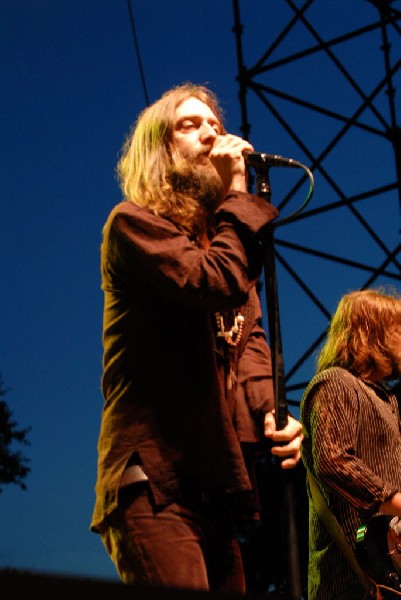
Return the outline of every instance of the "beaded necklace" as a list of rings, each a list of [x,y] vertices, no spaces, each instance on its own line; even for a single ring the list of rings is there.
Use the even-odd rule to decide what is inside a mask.
[[[236,379],[236,376],[233,367],[235,359],[235,350],[241,340],[245,317],[238,311],[231,310],[231,311],[225,313],[217,312],[214,313],[216,324],[216,333],[217,343],[220,339],[223,343],[222,351],[223,351],[225,375],[226,379],[226,386],[227,390],[231,390]]]
[[[229,330],[226,330],[225,317],[222,313],[216,311],[215,315],[217,330],[216,334],[217,338],[223,338],[229,346],[236,347],[239,343],[241,339],[243,330],[244,320],[244,316],[239,312],[233,312],[233,323]]]

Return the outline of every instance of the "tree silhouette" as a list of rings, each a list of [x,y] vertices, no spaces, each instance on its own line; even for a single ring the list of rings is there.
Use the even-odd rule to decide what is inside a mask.
[[[20,451],[14,451],[12,447],[15,442],[21,444],[30,445],[26,437],[31,428],[21,429],[17,429],[17,424],[12,418],[12,413],[3,397],[8,391],[4,386],[3,378],[0,373],[0,494],[4,485],[12,483],[25,490],[27,485],[23,481],[31,470],[28,466],[29,460]]]

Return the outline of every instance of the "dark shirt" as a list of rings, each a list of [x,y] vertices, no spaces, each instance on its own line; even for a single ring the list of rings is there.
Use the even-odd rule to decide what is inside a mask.
[[[396,397],[383,386],[369,383],[340,368],[330,368],[314,377],[305,392],[301,406],[301,420],[303,424],[305,437],[302,448],[302,458],[307,468],[315,478],[331,510],[339,522],[351,546],[355,547],[357,529],[377,512],[380,505],[401,489],[401,444],[399,411]],[[358,580],[318,516],[310,498],[309,555],[308,600],[331,600],[344,591],[356,584]]]
[[[156,503],[163,504],[178,498],[190,490],[237,492],[252,489],[239,442],[259,440],[261,416],[273,406],[270,355],[261,324],[261,312],[255,285],[262,269],[267,224],[278,214],[275,208],[260,198],[235,191],[229,194],[216,213],[216,234],[207,250],[201,249],[167,220],[129,202],[120,203],[111,213],[105,226],[101,257],[102,285],[105,297],[103,338],[104,348],[104,370],[102,384],[104,403],[98,448],[99,454],[96,504],[92,521],[92,530],[99,530],[106,517],[116,508],[121,475],[132,455],[138,457],[148,478]],[[240,308],[245,317],[243,335],[238,347],[229,355],[233,371],[231,390],[227,385],[227,357],[216,342],[214,311],[230,312]]]

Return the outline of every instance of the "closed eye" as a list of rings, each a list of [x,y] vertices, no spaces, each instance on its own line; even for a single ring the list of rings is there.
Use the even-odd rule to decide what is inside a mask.
[[[196,128],[200,126],[200,122],[199,124],[195,124],[194,120],[190,119],[186,119],[177,125],[181,129],[187,129]]]
[[[204,121],[202,118],[195,116],[190,116],[192,117],[187,117],[178,122],[176,126],[177,130],[184,130],[188,131],[192,129],[199,129],[202,125]],[[211,119],[207,121],[207,122],[210,127],[219,135],[221,132],[221,128],[220,124],[217,120]]]

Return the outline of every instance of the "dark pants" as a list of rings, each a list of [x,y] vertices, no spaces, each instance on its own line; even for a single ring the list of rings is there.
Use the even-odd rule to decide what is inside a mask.
[[[245,581],[239,545],[229,510],[221,503],[205,502],[200,499],[188,499],[159,508],[154,506],[150,489],[147,481],[130,485],[120,491],[119,507],[111,517],[109,527],[102,534],[102,539],[113,561],[122,580],[128,584],[148,585],[203,590],[217,590],[226,592],[245,593]]]

